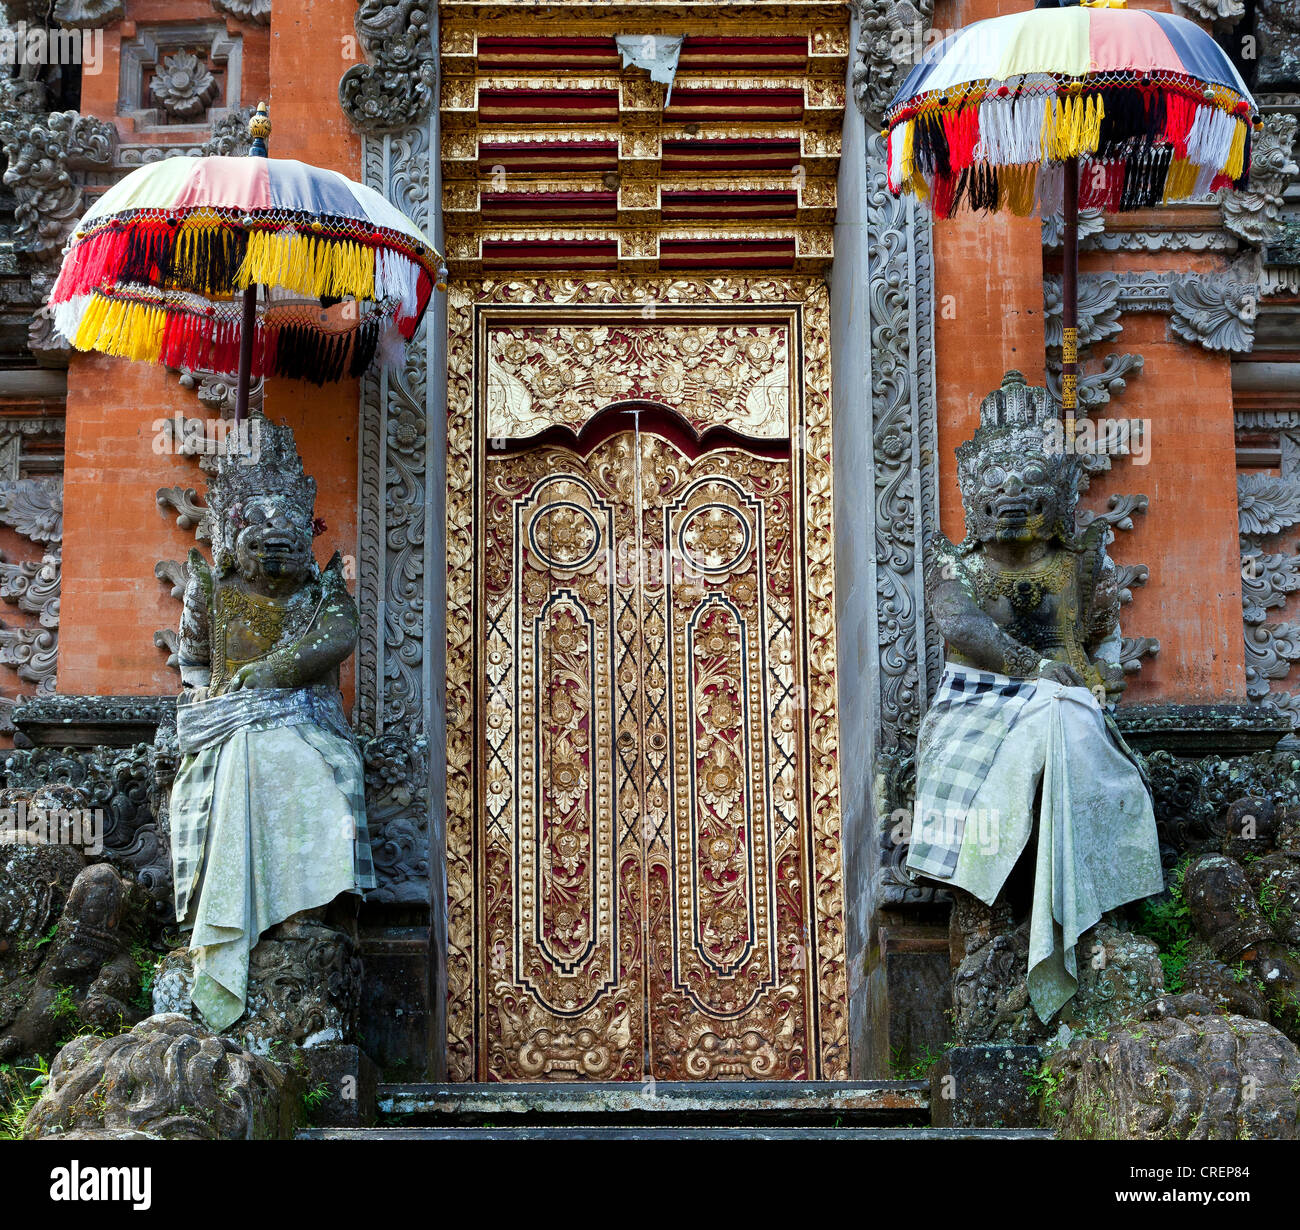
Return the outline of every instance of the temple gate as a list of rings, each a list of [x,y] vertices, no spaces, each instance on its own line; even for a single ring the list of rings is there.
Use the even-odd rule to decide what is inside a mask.
[[[746,287],[749,304],[669,304],[651,309],[619,298],[673,293],[667,286],[594,284],[596,303],[572,309],[452,300],[452,370],[467,372],[469,438],[452,433],[448,454],[469,481],[473,541],[472,656],[460,659],[474,711],[468,805],[449,824],[449,932],[469,975],[449,1004],[449,1066],[480,1079],[766,1079],[836,1077],[848,1072],[829,538],[824,529],[829,497],[827,297],[815,282]],[[703,298],[720,284],[675,285],[680,298]]]

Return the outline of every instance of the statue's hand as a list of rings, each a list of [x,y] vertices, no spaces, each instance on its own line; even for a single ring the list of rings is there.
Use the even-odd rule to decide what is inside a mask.
[[[247,664],[239,668],[232,677],[226,691],[234,691],[243,689],[272,688],[284,686],[276,680],[274,671],[264,660]]]
[[[1039,667],[1039,677],[1069,687],[1081,687],[1086,686],[1082,676],[1071,666],[1067,663],[1049,660],[1044,660]]]

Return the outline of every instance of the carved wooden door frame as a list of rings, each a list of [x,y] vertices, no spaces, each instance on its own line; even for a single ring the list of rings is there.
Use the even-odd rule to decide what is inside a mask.
[[[449,296],[448,372],[447,847],[448,939],[447,970],[447,1072],[452,1081],[482,1079],[483,1006],[475,981],[483,968],[481,903],[476,892],[477,830],[483,780],[476,752],[486,675],[481,641],[483,588],[482,540],[475,516],[482,506],[485,456],[490,443],[486,384],[488,327],[507,319],[538,325],[583,318],[634,323],[686,321],[700,325],[775,322],[785,330],[792,371],[787,421],[780,432],[791,440],[791,482],[803,500],[795,500],[804,573],[797,623],[804,629],[808,687],[805,727],[811,883],[807,885],[815,931],[809,947],[815,955],[813,1028],[806,1075],[817,1079],[843,1078],[848,1070],[847,980],[845,974],[834,623],[830,435],[830,357],[828,303],[824,285],[818,279],[718,279],[629,280],[598,282],[555,280],[486,282],[474,287],[453,286]],[[605,401],[617,402],[636,390],[609,388]],[[697,406],[706,427],[710,408]]]

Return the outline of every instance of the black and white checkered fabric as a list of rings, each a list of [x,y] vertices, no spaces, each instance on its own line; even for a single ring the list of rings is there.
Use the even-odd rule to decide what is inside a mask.
[[[916,806],[912,821],[907,869],[936,879],[949,879],[955,874],[970,808],[985,780],[996,753],[1028,700],[1034,696],[1038,683],[951,664],[945,668],[936,697],[924,719],[918,741]]]

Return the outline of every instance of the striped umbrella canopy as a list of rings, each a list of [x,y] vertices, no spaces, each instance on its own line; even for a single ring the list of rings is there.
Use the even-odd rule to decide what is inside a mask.
[[[1077,407],[1077,270],[1078,210],[1084,206],[1114,212],[1149,208],[1247,184],[1250,168],[1252,128],[1261,124],[1256,105],[1227,54],[1200,25],[1168,13],[1124,9],[1122,0],[1080,6],[1077,0],[1039,0],[1039,7],[971,24],[932,47],[907,77],[885,113],[889,188],[928,201],[937,217],[948,218],[961,209],[1049,214],[1064,211],[1062,410],[1070,427]]]
[[[129,358],[239,375],[245,396],[249,378],[270,374],[310,378],[318,383],[364,372],[381,352],[391,358],[416,331],[434,288],[445,289],[443,259],[412,221],[375,191],[335,171],[264,155],[269,123],[263,104],[250,124],[254,157],[172,157],[138,168],[104,193],[80,222],[49,299],[54,324],[75,347]]]
[[[974,23],[936,44],[911,71],[885,114],[890,187],[930,201],[937,216],[949,217],[960,208],[1007,209],[1022,215],[1061,208],[1065,164],[1082,161],[1081,205],[1117,212],[1197,197],[1221,187],[1242,187],[1249,173],[1252,122],[1258,123],[1257,108],[1230,58],[1205,30],[1187,19],[1166,13],[1110,7],[1041,7]]]

